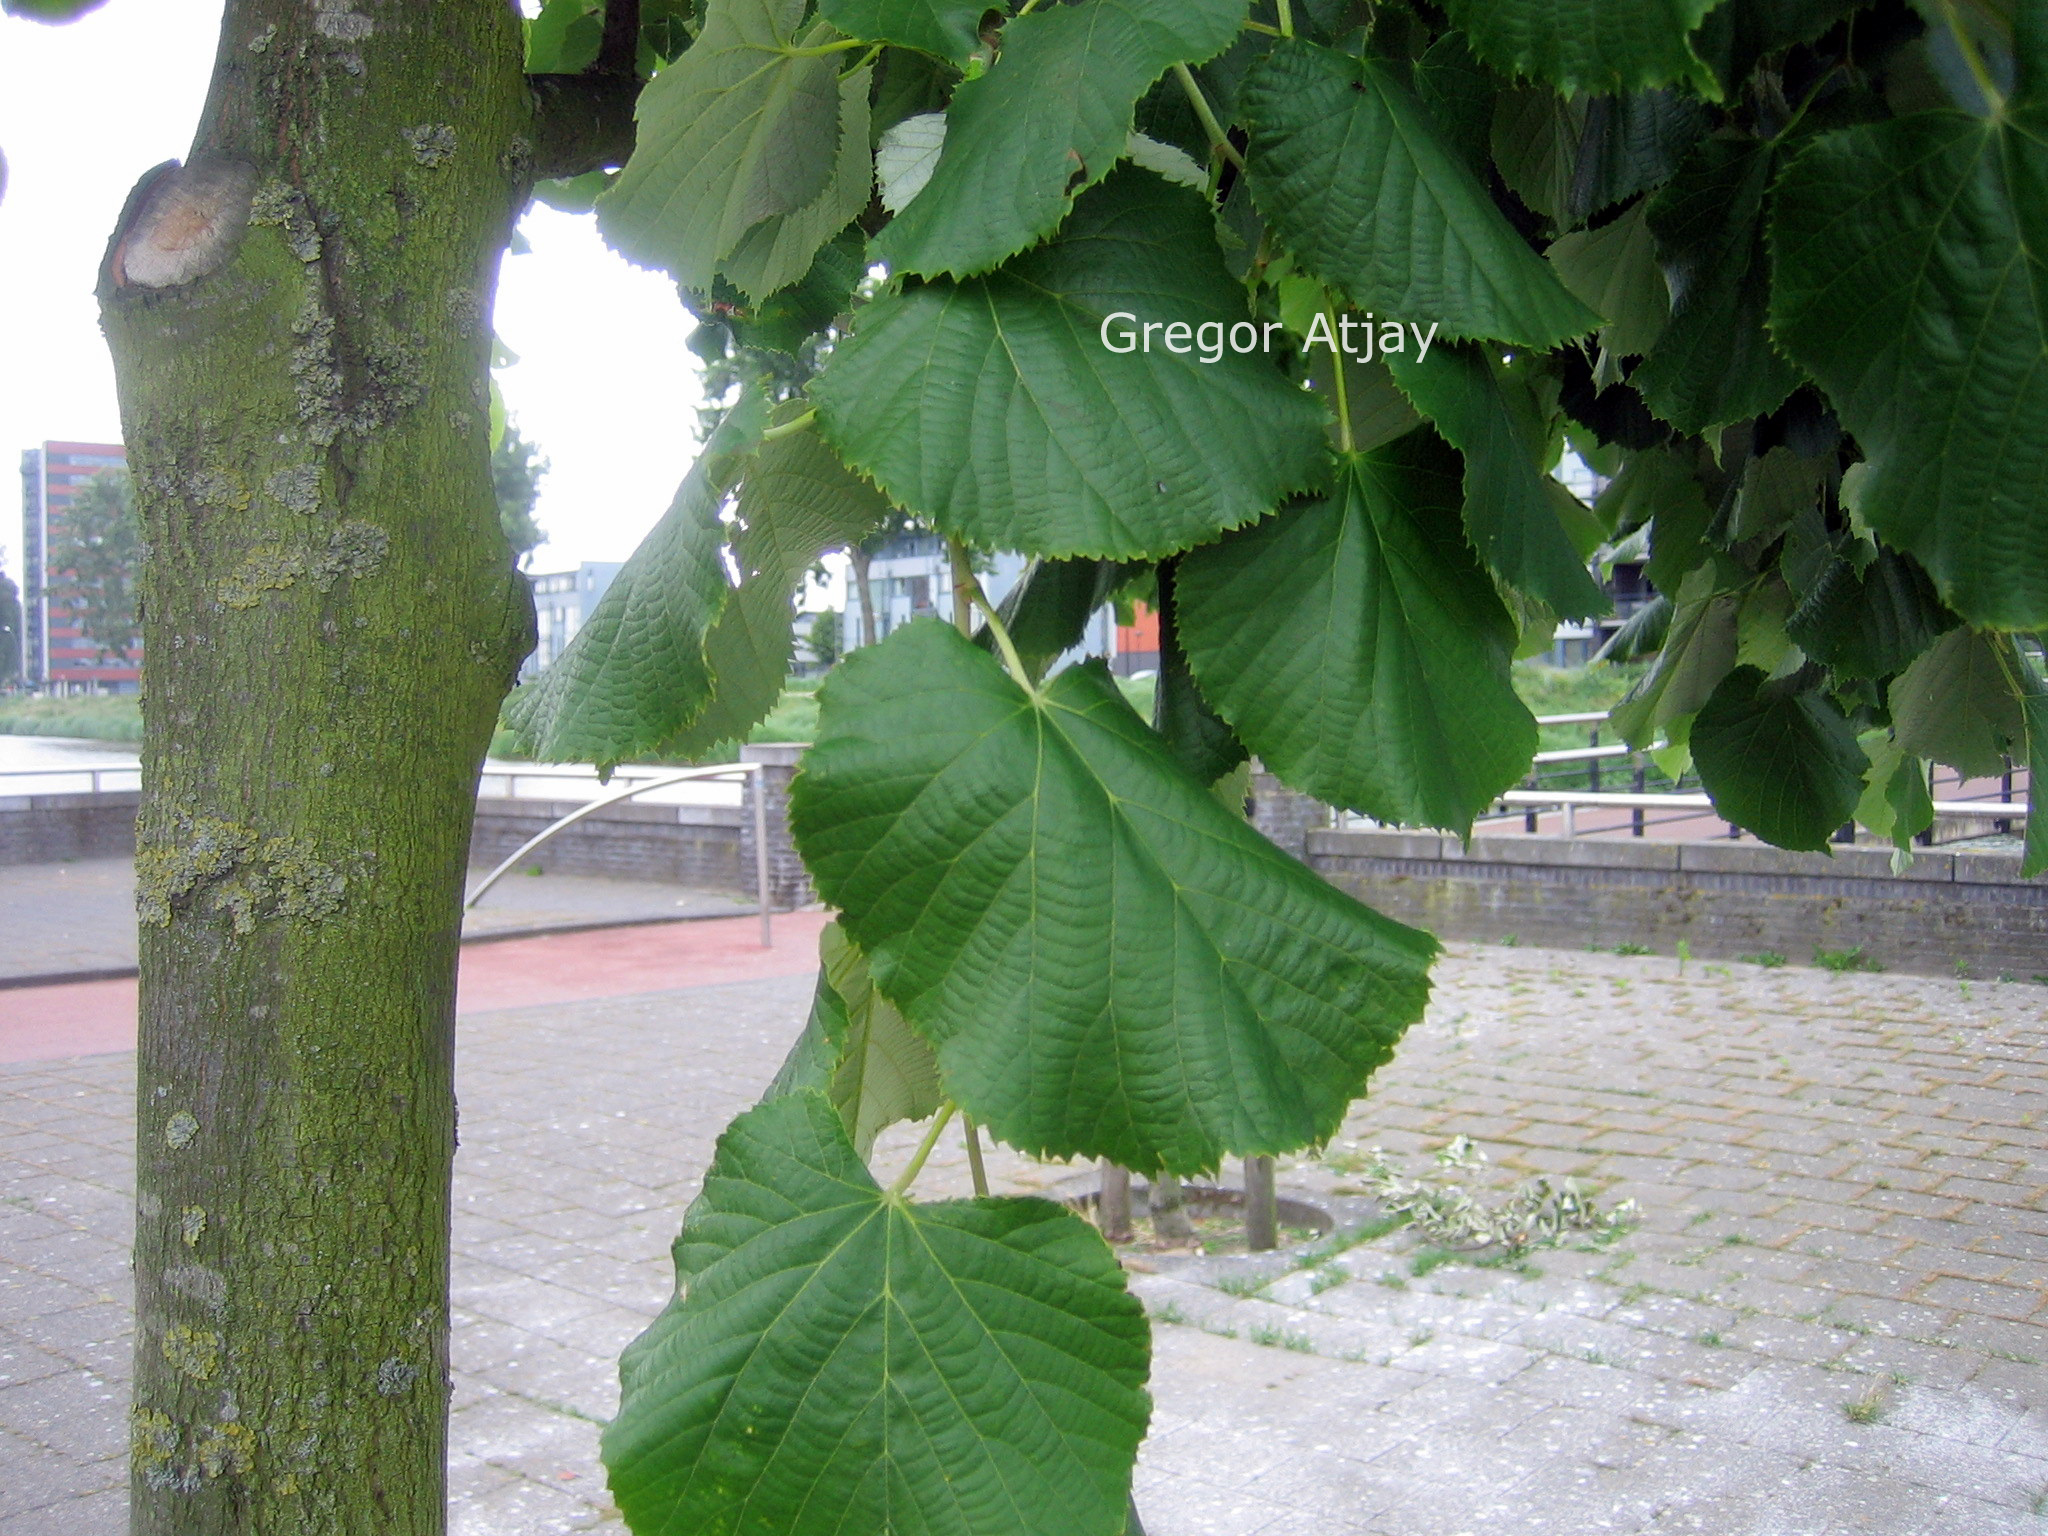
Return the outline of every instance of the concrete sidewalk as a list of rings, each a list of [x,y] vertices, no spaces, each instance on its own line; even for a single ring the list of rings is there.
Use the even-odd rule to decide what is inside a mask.
[[[2048,1492],[2048,1213],[2047,989],[1547,952],[1462,947],[1441,968],[1435,1005],[1326,1155],[1284,1168],[1282,1186],[1310,1194],[1348,1190],[1370,1145],[1416,1155],[1466,1133],[1490,1152],[1500,1182],[1537,1170],[1575,1173],[1644,1207],[1641,1227],[1611,1246],[1539,1250],[1519,1269],[1440,1261],[1403,1232],[1338,1251],[1204,1263],[1134,1276],[1156,1317],[1156,1415],[1137,1483],[1151,1536],[1426,1536],[1686,1532],[1707,1536],[2039,1536]],[[455,1284],[454,1530],[472,1536],[616,1529],[595,1458],[597,1425],[616,1408],[615,1356],[670,1292],[667,1249],[720,1128],[757,1095],[802,1022],[811,983],[795,977],[471,1014],[461,1021]],[[0,1068],[0,1536],[116,1536],[122,1527],[132,1056]],[[1000,1156],[991,1171],[1009,1189],[1063,1190],[1086,1175]],[[964,1157],[950,1136],[918,1186],[937,1195],[966,1189]],[[899,1126],[880,1159],[902,1158],[916,1131]]]

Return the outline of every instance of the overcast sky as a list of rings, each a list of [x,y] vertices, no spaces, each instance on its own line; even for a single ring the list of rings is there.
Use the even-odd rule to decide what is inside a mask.
[[[47,440],[118,441],[119,427],[113,380],[92,297],[95,269],[126,194],[143,170],[186,152],[204,96],[221,12],[220,0],[113,0],[84,20],[58,28],[0,16],[0,144],[10,171],[0,210],[0,457],[0,566],[19,577],[21,544],[16,469],[21,450]],[[552,462],[537,514],[550,539],[529,565],[539,571],[625,557],[664,508],[695,453],[698,368],[684,343],[691,323],[666,277],[635,269],[603,247],[591,220],[536,206],[522,224],[533,251],[504,261],[497,311],[498,333],[521,360],[498,375],[509,408]]]

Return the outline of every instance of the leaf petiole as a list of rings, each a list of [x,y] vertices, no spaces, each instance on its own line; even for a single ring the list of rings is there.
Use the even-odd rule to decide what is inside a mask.
[[[1332,368],[1334,383],[1335,403],[1338,419],[1339,447],[1341,452],[1350,453],[1355,450],[1355,439],[1348,407],[1348,387],[1344,370],[1345,355],[1340,351],[1333,351]],[[1326,305],[1324,311],[1332,336],[1339,335],[1337,316],[1333,307]]]
[[[870,46],[867,39],[842,39],[836,42],[803,47],[787,46],[761,49],[788,58],[820,57]]]
[[[962,1120],[967,1154],[974,1191],[978,1198],[989,1198],[990,1191],[977,1124],[971,1117],[963,1115]]]
[[[1276,6],[1279,34],[1283,37],[1292,38],[1294,34],[1291,10],[1291,0],[1276,0]]]
[[[1176,62],[1172,67],[1175,77],[1186,95],[1212,147],[1212,152],[1220,153],[1241,170],[1245,169],[1245,161],[1235,146],[1231,144],[1194,76],[1185,64]]]
[[[793,435],[811,426],[817,414],[814,407],[788,421],[765,429],[760,433],[760,441],[764,443],[776,441]]]
[[[971,557],[964,544],[949,539],[955,590],[964,592],[983,612],[987,625],[1007,668],[1019,686],[1029,692],[1035,692],[1035,684],[994,605],[987,596],[973,571]]]
[[[892,1184],[888,1192],[891,1196],[901,1196],[916,1179],[935,1147],[941,1135],[956,1111],[957,1105],[950,1101],[942,1105],[931,1127],[906,1168]]]

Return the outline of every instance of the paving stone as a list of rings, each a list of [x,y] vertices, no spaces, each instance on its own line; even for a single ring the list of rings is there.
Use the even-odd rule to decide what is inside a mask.
[[[1607,1248],[1537,1251],[1525,1273],[1458,1263],[1414,1277],[1415,1233],[1397,1233],[1346,1251],[1333,1266],[1358,1278],[1316,1295],[1301,1274],[1250,1301],[1163,1273],[1136,1277],[1146,1303],[1189,1318],[1155,1330],[1157,1423],[1137,1480],[1151,1536],[1651,1536],[2035,1533],[2018,1500],[2048,1452],[2048,1335],[2017,1302],[2048,1277],[2048,1216],[2025,1208],[2048,1180],[2048,1134],[2022,1121],[2048,1084],[2037,988],[1986,988],[1959,1014],[1953,983],[1788,971],[1724,978],[1654,960],[1454,945],[1432,1008],[1331,1145],[1332,1160],[1285,1159],[1282,1185],[1313,1197],[1357,1180],[1334,1163],[1376,1144],[1406,1155],[1473,1134],[1493,1160],[1468,1181],[1489,1198],[1535,1171],[1581,1174],[1602,1199],[1637,1199],[1641,1225]],[[616,1406],[616,1354],[671,1294],[668,1248],[720,1127],[758,1094],[805,1015],[811,984],[797,979],[468,1017],[460,1024],[463,1143],[457,1166],[451,1522],[465,1536],[621,1529],[605,1498],[592,1425]],[[0,1406],[0,1464],[57,1453],[5,1435],[96,1415],[114,1429],[128,1344],[124,1299],[131,1057],[0,1070],[0,1298],[0,1358],[17,1338],[63,1401]],[[67,1536],[121,1530],[117,1440],[88,1432],[57,1462],[78,1475],[57,1494]],[[1004,1188],[1061,1192],[1086,1172],[998,1155],[991,1167]],[[938,1196],[966,1192],[965,1157],[948,1141],[919,1185]],[[1842,1406],[1875,1388],[1887,1402],[1879,1424],[1852,1425]],[[886,1137],[877,1162],[907,1157],[918,1127]],[[1252,1344],[1252,1333],[1305,1339],[1317,1353]],[[29,1536],[10,1507],[0,1502],[0,1536]]]

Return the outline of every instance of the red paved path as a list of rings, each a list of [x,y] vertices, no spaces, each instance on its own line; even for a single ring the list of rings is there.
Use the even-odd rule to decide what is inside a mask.
[[[467,945],[462,951],[458,1003],[460,1013],[584,1000],[805,973],[816,967],[817,937],[830,914],[799,911],[774,918],[774,948],[760,947],[758,919],[752,916],[626,927]],[[0,1064],[56,1059],[133,1050],[136,1042],[136,981],[128,979],[0,990]]]

